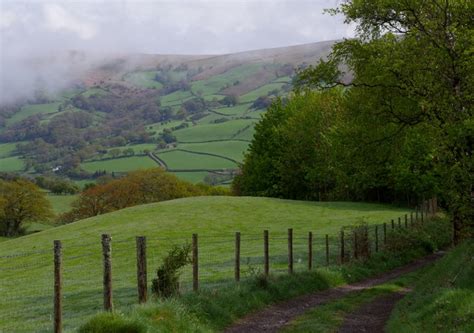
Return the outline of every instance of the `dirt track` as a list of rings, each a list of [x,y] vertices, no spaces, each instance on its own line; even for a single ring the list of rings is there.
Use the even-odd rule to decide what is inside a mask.
[[[277,332],[292,320],[303,314],[310,309],[327,303],[346,296],[350,293],[370,288],[416,270],[435,261],[443,255],[442,253],[436,253],[418,260],[412,263],[385,273],[377,277],[368,279],[357,283],[343,286],[302,296],[270,306],[262,310],[246,316],[224,331],[228,333],[273,332]],[[397,300],[393,294],[389,299],[378,298],[374,301],[382,302],[380,315],[377,311],[376,315],[386,316],[382,323],[382,328],[392,309]],[[341,329],[345,329],[345,325],[351,325],[351,315],[357,315],[357,311],[347,317]],[[358,330],[354,328],[342,332],[364,332],[363,330]],[[365,313],[371,313],[370,303],[367,307]],[[365,332],[382,332],[380,330],[376,331],[369,330]],[[372,323],[379,323],[376,319]],[[397,295],[398,299],[403,296]],[[380,323],[378,325],[373,327],[380,327]],[[365,314],[361,311],[360,315]],[[354,325],[357,323],[352,321]]]

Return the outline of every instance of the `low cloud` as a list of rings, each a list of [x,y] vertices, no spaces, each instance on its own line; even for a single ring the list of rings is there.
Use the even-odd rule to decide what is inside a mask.
[[[60,63],[57,55],[69,50],[108,53],[115,52],[128,53],[183,54],[218,54],[315,42],[350,37],[353,33],[353,28],[343,24],[343,18],[322,14],[325,8],[336,6],[342,0],[314,1],[292,0],[288,1],[270,0],[251,1],[247,0],[217,1],[194,0],[156,1],[144,0],[140,1],[88,0],[77,1],[69,0],[58,1],[54,0],[0,0],[0,103],[24,95],[31,94],[38,82],[52,89],[60,87],[69,80],[73,70],[68,63]],[[44,59],[41,66],[31,59]]]

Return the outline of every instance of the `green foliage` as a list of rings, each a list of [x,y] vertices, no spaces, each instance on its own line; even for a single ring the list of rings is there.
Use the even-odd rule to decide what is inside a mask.
[[[336,162],[331,140],[340,117],[341,92],[333,91],[323,93],[309,92],[297,95],[285,102],[278,100],[272,104],[262,119],[255,127],[256,132],[242,167],[242,174],[235,179],[234,188],[236,192],[245,195],[258,195],[282,197],[296,199],[317,199],[328,198],[328,193],[335,181],[334,166]]]
[[[96,316],[81,327],[78,331],[80,333],[143,333],[147,332],[145,325],[142,324],[136,320],[131,320],[119,314],[103,313]]]
[[[9,237],[16,236],[24,233],[24,224],[27,222],[45,221],[53,216],[50,203],[46,198],[45,193],[40,190],[36,185],[26,180],[19,179],[19,180],[8,181],[0,180],[0,235]]]
[[[192,262],[190,255],[191,249],[190,243],[182,246],[173,246],[164,259],[162,265],[157,269],[156,274],[157,274],[156,278],[152,280],[152,291],[156,296],[165,298],[178,295],[179,293],[179,283],[180,269]]]

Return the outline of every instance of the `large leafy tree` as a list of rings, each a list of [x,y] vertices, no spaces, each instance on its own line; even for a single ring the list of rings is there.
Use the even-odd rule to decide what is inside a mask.
[[[53,216],[51,206],[44,193],[34,184],[25,180],[20,180],[8,181],[0,180],[0,234],[9,237],[20,235],[24,232],[24,225],[26,222],[45,221]]]
[[[474,176],[472,151],[474,142],[473,100],[474,96],[474,2],[467,0],[353,0],[342,3],[333,13],[343,13],[348,23],[356,23],[358,36],[354,39],[346,40],[336,44],[329,59],[303,72],[300,77],[300,85],[325,89],[339,85],[350,87],[354,124],[362,125],[372,120],[364,144],[375,146],[399,136],[405,136],[412,139],[411,144],[417,143],[414,133],[423,131],[423,135],[432,139],[431,149],[422,149],[423,160],[429,150],[431,167],[440,177],[438,190],[452,215],[454,242],[458,241],[463,228],[472,223],[473,216],[472,187]],[[407,160],[404,168],[402,163],[399,170],[411,171]]]

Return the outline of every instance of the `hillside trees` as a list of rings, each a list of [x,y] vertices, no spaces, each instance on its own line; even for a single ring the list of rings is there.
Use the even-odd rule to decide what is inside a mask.
[[[300,196],[311,182],[318,179],[335,180],[331,186],[337,198],[344,198],[344,191],[354,199],[401,200],[412,202],[434,195],[439,195],[452,215],[454,240],[458,241],[463,228],[472,225],[474,219],[472,198],[474,177],[472,150],[474,143],[473,103],[474,95],[473,19],[474,5],[473,1],[455,1],[360,0],[343,2],[333,13],[343,13],[347,23],[357,23],[358,38],[336,43],[328,59],[301,72],[297,81],[302,93],[313,88],[326,90],[339,86],[344,87],[342,113],[335,108],[333,112],[343,114],[343,121],[337,123],[331,136],[313,123],[314,131],[321,131],[321,137],[328,140],[329,152],[335,156],[326,164],[320,163],[326,159],[319,143],[308,141],[308,131],[302,130],[309,121],[305,116],[304,107],[296,113],[289,111],[293,102],[289,101],[284,111],[274,112],[282,106],[271,106],[268,113],[256,127],[257,132],[239,178],[235,181],[235,188],[245,193],[291,197],[296,193]],[[284,193],[290,183],[284,181],[285,177],[299,181],[299,185],[288,193]],[[298,156],[312,156],[317,151],[318,155],[305,164]],[[298,133],[301,143],[284,133]],[[307,103],[321,103],[308,98]]]
[[[45,195],[36,185],[26,180],[20,179],[10,181],[0,180],[0,234],[7,237],[17,236],[24,232],[24,223],[29,222],[46,220],[53,216],[50,204]]]
[[[59,220],[63,222],[69,222],[114,211],[136,205],[162,201],[192,196],[205,195],[219,195],[226,194],[221,191],[215,191],[209,187],[203,185],[199,186],[180,180],[172,174],[166,172],[160,168],[144,170],[132,172],[123,178],[111,180],[102,184],[90,187],[81,193],[78,199],[72,205],[73,209],[59,217]]]
[[[282,197],[296,199],[317,199],[328,198],[335,185],[334,164],[336,160],[331,144],[339,119],[342,115],[341,105],[343,96],[341,91],[336,90],[322,93],[308,91],[303,94],[297,95],[285,102],[279,99],[271,105],[255,128],[256,132],[244,161],[241,175],[237,176],[234,182],[234,189],[239,193],[246,195],[256,195]]]

